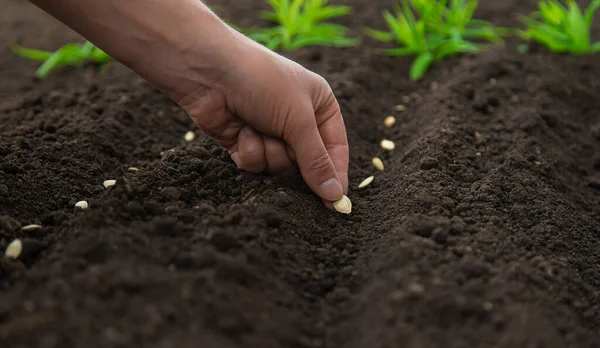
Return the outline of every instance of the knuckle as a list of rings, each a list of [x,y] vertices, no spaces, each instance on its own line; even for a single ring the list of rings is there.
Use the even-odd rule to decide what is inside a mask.
[[[328,152],[323,152],[316,156],[315,156],[309,161],[307,169],[312,173],[316,175],[327,175],[331,167],[331,161]]]

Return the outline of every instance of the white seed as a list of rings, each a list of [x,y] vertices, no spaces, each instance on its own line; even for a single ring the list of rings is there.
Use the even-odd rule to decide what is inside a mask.
[[[391,151],[395,149],[395,143],[389,140],[385,139],[381,141],[380,146],[385,150]]]
[[[89,206],[88,202],[86,201],[80,201],[76,203],[75,206],[77,208],[83,209],[87,209]]]
[[[116,184],[116,180],[107,180],[103,182],[103,186],[107,189],[110,187],[115,185]]]
[[[475,139],[475,143],[478,145],[482,144],[484,140],[482,135],[477,131],[475,131],[474,135]]]
[[[349,198],[345,195],[337,201],[333,202],[333,205],[336,211],[337,211],[344,214],[350,214],[352,208],[352,204]]]
[[[363,188],[367,186],[373,182],[374,178],[374,176],[370,176],[362,181],[358,186],[359,189]]]
[[[384,119],[384,125],[389,128],[393,126],[396,122],[396,118],[392,116],[389,116]]]
[[[21,255],[23,249],[23,245],[21,240],[20,239],[16,239],[10,243],[6,249],[5,253],[5,257],[16,259]]]
[[[185,141],[189,142],[193,141],[196,137],[195,133],[192,131],[188,131],[185,135],[184,137]]]
[[[372,159],[372,163],[378,170],[383,171],[384,169],[384,165],[381,159],[377,157],[375,157]]]
[[[406,110],[406,106],[401,104],[395,106],[395,110],[399,112],[402,112]]]
[[[140,170],[140,169],[135,167],[131,167],[126,170],[131,173],[139,172]]]
[[[35,224],[30,224],[32,225],[28,225],[21,228],[22,231],[30,232],[33,231],[41,230],[43,226]]]

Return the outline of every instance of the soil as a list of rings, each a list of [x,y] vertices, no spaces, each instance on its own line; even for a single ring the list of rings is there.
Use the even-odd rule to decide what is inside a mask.
[[[520,55],[513,40],[490,52],[452,59],[437,65],[417,84],[406,79],[410,60],[376,55],[379,44],[366,38],[361,47],[349,49],[307,48],[287,55],[327,78],[336,93],[344,114],[351,147],[350,179],[353,214],[345,216],[326,210],[298,176],[281,178],[239,172],[226,153],[197,131],[198,139],[186,144],[182,136],[195,127],[182,110],[126,69],[116,64],[103,71],[63,69],[42,82],[32,78],[36,65],[13,56],[6,48],[0,48],[0,250],[17,237],[24,240],[24,255],[18,262],[5,258],[0,261],[0,347],[417,347],[600,347],[600,83],[599,58],[556,55],[536,46]],[[0,37],[30,46],[52,49],[77,36],[41,11],[20,0],[0,0]],[[536,6],[533,0],[482,1],[478,16],[501,25],[517,25],[516,14],[526,14]],[[253,25],[263,1],[212,1],[227,20],[239,25]],[[380,12],[390,1],[355,0],[355,15],[340,20],[359,32],[364,25],[382,27]],[[375,173],[369,159],[378,154],[387,166],[365,190],[354,189],[362,179]],[[398,144],[394,153],[382,153],[377,144],[385,136]],[[382,126],[383,117],[392,114],[399,120],[391,130]],[[20,225],[42,224],[42,231],[21,232]],[[91,202],[87,211],[73,209],[79,199]],[[117,185],[107,190],[101,184],[108,179],[117,179]],[[396,103],[408,106],[405,112],[394,111]],[[133,165],[139,172],[126,171]]]

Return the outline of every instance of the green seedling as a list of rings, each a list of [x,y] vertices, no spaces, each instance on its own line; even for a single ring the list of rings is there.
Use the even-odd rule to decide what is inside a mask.
[[[560,53],[569,53],[577,55],[598,52],[600,49],[600,42],[591,43],[590,32],[594,14],[600,5],[600,0],[593,0],[584,12],[583,12],[574,0],[567,0],[564,4],[556,0],[542,0],[538,6],[538,10],[527,17],[521,18],[526,26],[525,30],[521,32],[521,37],[529,41],[535,41],[545,46],[553,52]]]
[[[381,31],[367,28],[366,33],[377,40],[385,42],[396,42],[400,47],[381,50],[384,54],[392,56],[415,56],[410,71],[410,80],[419,80],[426,72],[434,62],[438,62],[448,57],[466,53],[478,52],[484,49],[484,45],[469,40],[482,40],[497,44],[502,42],[503,30],[495,27],[487,21],[473,19],[473,14],[478,5],[478,0],[405,0],[401,6],[394,4],[394,13],[386,10],[382,13],[389,31]]]
[[[261,17],[274,23],[275,27],[251,29],[245,31],[250,38],[265,45],[268,49],[275,50],[280,48],[287,51],[292,51],[307,46],[318,46],[347,47],[357,45],[359,40],[348,36],[349,30],[342,25],[325,22],[326,20],[351,14],[351,8],[347,6],[340,6],[327,5],[328,0],[266,0],[273,10],[263,12]]]
[[[53,71],[64,66],[70,66],[83,67],[84,63],[91,62],[97,64],[105,64],[113,59],[90,42],[85,42],[84,44],[70,43],[63,46],[54,52],[35,49],[26,48],[16,44],[12,44],[11,48],[14,53],[26,59],[42,62],[41,66],[37,70],[35,74],[38,78],[44,79]]]

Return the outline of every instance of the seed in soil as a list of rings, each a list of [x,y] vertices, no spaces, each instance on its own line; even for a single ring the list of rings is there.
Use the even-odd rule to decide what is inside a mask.
[[[76,203],[75,206],[77,208],[83,209],[87,209],[89,206],[88,202],[86,201],[80,201]]]
[[[367,186],[373,182],[374,178],[374,176],[370,176],[362,181],[358,186],[359,189],[363,188]]]
[[[381,141],[380,145],[382,149],[386,150],[391,151],[395,149],[395,143],[389,140],[385,139]]]
[[[397,105],[396,104],[395,109],[396,111],[401,112],[405,111],[407,109],[405,105],[401,104]]]
[[[185,135],[184,137],[185,141],[189,142],[193,141],[196,137],[195,133],[192,131],[188,131]]]
[[[344,214],[350,214],[352,208],[352,204],[349,198],[345,195],[338,199],[340,200],[334,202],[333,205],[336,211],[337,211]]]
[[[384,125],[389,128],[393,126],[396,122],[396,118],[392,116],[389,116],[384,119]]]
[[[42,229],[42,226],[40,225],[34,224],[30,224],[32,225],[28,225],[21,228],[22,231],[30,232],[40,230]]]
[[[131,173],[139,172],[140,170],[140,169],[135,167],[131,167],[126,170]]]
[[[383,171],[384,169],[384,165],[382,161],[379,157],[375,157],[372,159],[372,163],[378,170]]]
[[[482,135],[477,131],[475,131],[474,135],[475,139],[475,143],[478,145],[482,144],[484,140]]]
[[[23,245],[21,240],[19,239],[15,239],[10,243],[6,249],[5,253],[5,257],[16,259],[21,255],[23,249]]]
[[[115,185],[116,184],[116,180],[107,180],[103,182],[103,186],[107,189],[110,187]]]

